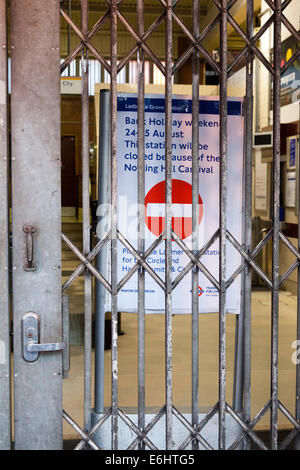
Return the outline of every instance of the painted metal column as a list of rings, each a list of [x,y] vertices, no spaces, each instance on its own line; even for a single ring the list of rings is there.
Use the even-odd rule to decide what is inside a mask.
[[[13,310],[14,332],[14,398],[15,420],[15,449],[62,449],[62,351],[40,353],[37,360],[29,362],[24,359],[22,343],[22,317],[27,312],[33,312],[39,316],[39,343],[56,343],[62,340],[61,263],[61,167],[60,144],[60,27],[59,4],[58,0],[11,0],[12,95],[11,100],[12,140],[12,214],[13,250]],[[31,235],[23,231],[24,225],[36,226],[36,231]],[[33,262],[29,262],[33,253]]]
[[[10,352],[9,329],[9,262],[8,249],[9,223],[8,200],[8,124],[7,101],[7,36],[6,23],[7,19],[6,0],[0,0],[0,140],[1,144],[0,151],[0,224],[1,228],[0,233],[0,283],[1,287],[0,292],[0,450],[6,450],[10,449],[11,439],[11,414],[10,391]]]

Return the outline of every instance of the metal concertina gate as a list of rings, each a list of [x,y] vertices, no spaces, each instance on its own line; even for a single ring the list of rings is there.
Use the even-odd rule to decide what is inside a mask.
[[[149,437],[149,432],[161,417],[165,417],[166,449],[174,450],[172,434],[174,416],[185,426],[190,434],[178,448],[184,449],[191,444],[193,449],[212,449],[200,432],[214,415],[218,415],[218,445],[221,450],[226,448],[226,413],[240,425],[240,434],[229,448],[236,449],[244,442],[244,449],[250,449],[252,440],[261,449],[267,448],[253,429],[266,412],[270,409],[271,449],[278,449],[278,413],[282,412],[294,427],[280,447],[285,448],[300,432],[300,365],[296,369],[296,412],[292,413],[283,406],[278,395],[278,333],[279,287],[295,269],[300,277],[300,245],[296,250],[281,231],[279,220],[280,170],[280,76],[299,57],[300,49],[281,68],[281,30],[283,24],[299,44],[300,36],[284,15],[284,10],[293,0],[265,0],[273,14],[255,35],[253,29],[253,0],[247,0],[246,32],[242,30],[231,15],[231,9],[237,0],[211,0],[219,12],[203,31],[199,30],[199,0],[191,0],[192,32],[176,13],[176,6],[181,0],[157,0],[162,12],[148,30],[144,29],[144,1],[137,0],[136,7],[138,30],[134,30],[121,12],[122,0],[104,0],[107,11],[89,31],[88,24],[88,0],[81,0],[81,28],[69,16],[62,0],[10,0],[11,86],[11,141],[13,273],[14,399],[14,423],[15,449],[58,449],[62,447],[62,416],[77,432],[82,439],[75,449],[101,449],[93,437],[107,420],[111,419],[111,449],[118,449],[118,425],[122,419],[136,436],[128,448],[157,449]],[[165,232],[145,253],[144,232],[145,210],[140,209],[138,251],[130,249],[137,261],[135,269],[138,273],[138,425],[134,423],[118,405],[118,310],[117,247],[118,240],[128,245],[118,229],[117,218],[117,74],[137,53],[138,59],[138,202],[142,209],[145,195],[144,124],[144,55],[148,56],[165,77],[165,147],[166,225]],[[191,423],[172,405],[172,291],[175,285],[171,278],[172,250],[172,78],[181,65],[191,56],[193,66],[192,91],[193,110],[192,139],[193,232],[197,235],[197,199],[199,192],[198,165],[199,132],[198,123],[199,81],[199,56],[203,56],[220,78],[220,193],[219,229],[205,247],[198,250],[195,237],[192,250],[185,249],[190,259],[184,274],[192,270],[192,416]],[[62,355],[58,352],[40,354],[39,362],[24,362],[21,337],[34,335],[41,348],[60,350],[62,334],[61,315],[61,238],[82,262],[63,287],[63,292],[84,271],[84,341],[85,345],[84,374],[84,430],[62,408]],[[59,76],[79,54],[82,61],[82,172],[83,252],[61,231],[60,214],[60,99]],[[97,59],[110,75],[110,134],[112,219],[110,232],[90,250],[88,53]],[[9,331],[9,214],[8,194],[9,176],[7,74],[7,42],[6,0],[0,0],[0,124],[1,146],[0,171],[0,247],[1,316],[0,341],[0,448],[9,449],[11,445]],[[266,67],[273,79],[273,174],[272,227],[259,244],[252,249],[252,146],[253,112],[253,61],[255,56]],[[217,238],[219,242],[219,400],[202,421],[198,420],[199,363],[198,274],[202,269],[201,256]],[[165,405],[149,424],[145,425],[145,272],[152,273],[145,259],[160,242],[165,244],[166,275],[163,285],[165,293]],[[244,195],[244,244],[240,244],[232,237],[226,223],[227,191],[227,82],[237,64],[244,59],[246,63]],[[272,294],[271,355],[271,384],[270,399],[255,417],[251,417],[251,276],[254,269],[265,282]],[[112,341],[111,376],[112,384],[111,407],[95,424],[91,424],[92,328],[92,275],[111,293],[111,329]],[[227,288],[239,273],[243,273],[243,309],[239,326],[243,332],[243,402],[231,407],[226,401],[226,320],[225,301]],[[78,36],[80,43],[60,65],[60,15]],[[107,242],[111,243],[111,278],[106,280],[91,262]],[[175,22],[191,42],[186,52],[173,63],[172,52],[172,26]],[[230,65],[227,59],[227,27],[229,23],[241,37],[246,45]],[[160,25],[165,25],[165,58],[163,64],[145,42]],[[110,23],[110,56],[109,61],[92,45],[92,39],[105,23]],[[242,255],[243,263],[230,279],[226,279],[226,243],[228,239]],[[123,24],[136,43],[125,57],[119,59],[117,48],[117,21]],[[274,59],[272,65],[257,48],[257,41],[272,24],[274,28]],[[268,278],[255,261],[255,256],[272,239],[272,278]],[[279,245],[280,239],[294,253],[296,261],[282,277],[279,273]],[[203,47],[203,40],[215,26],[220,27],[219,62]],[[297,339],[300,339],[300,306],[298,281],[297,326]],[[32,241],[39,271],[33,274]]]

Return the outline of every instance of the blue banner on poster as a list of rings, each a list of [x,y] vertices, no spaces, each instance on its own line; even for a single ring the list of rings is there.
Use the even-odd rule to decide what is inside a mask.
[[[290,150],[289,161],[289,165],[290,167],[294,167],[295,166],[295,162],[296,146],[296,139],[291,139],[290,142]]]

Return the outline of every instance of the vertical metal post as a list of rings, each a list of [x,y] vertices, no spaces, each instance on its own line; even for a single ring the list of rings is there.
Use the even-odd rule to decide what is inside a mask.
[[[70,55],[71,47],[71,29],[69,23],[68,26],[68,37],[67,48],[67,52],[68,56]],[[68,16],[71,17],[71,0],[68,0]],[[68,68],[68,76],[72,75],[71,74],[70,69],[71,71],[70,65],[69,63]]]
[[[144,113],[145,84],[144,73],[144,53],[141,48],[138,51],[138,201],[139,213],[138,236],[138,253],[143,254],[145,250],[145,207],[144,203],[145,195],[145,136]],[[141,266],[138,272],[138,426],[142,431],[145,426],[145,270]],[[144,33],[144,1],[138,0],[137,7],[138,32],[141,37]],[[145,448],[144,443],[141,443],[140,448]]]
[[[226,443],[225,439],[226,423],[226,418],[225,414],[226,408],[226,310],[225,312],[226,304],[226,220],[227,198],[227,0],[221,0],[220,27],[220,129],[220,172],[219,195],[219,205],[220,209],[219,220],[220,233],[219,238],[219,250],[220,254],[219,261],[219,283],[220,287],[219,296],[219,449],[224,451]]]
[[[94,410],[96,414],[104,413],[104,361],[105,339],[105,305],[106,288],[96,278],[95,283],[95,406]],[[109,90],[101,90],[100,94],[99,145],[98,183],[98,208],[102,204],[108,204],[110,196],[110,123],[108,118],[110,110],[109,103]],[[108,247],[104,246],[97,256],[96,262],[98,271],[103,274],[107,271],[108,253]]]
[[[244,412],[244,419],[249,425],[251,418],[251,300],[252,268],[246,265],[242,275],[241,310],[241,314],[236,316],[235,364],[234,393],[233,406],[236,412]],[[252,164],[253,120],[253,54],[251,50],[248,50],[246,62],[246,94],[244,104],[244,136],[243,201],[243,245],[246,252],[251,254],[252,246]],[[247,5],[247,35],[250,39],[253,35],[253,0],[248,0]],[[250,449],[251,440],[245,436],[245,448]]]
[[[90,206],[89,183],[89,92],[88,85],[89,81],[88,58],[87,48],[84,48],[82,54],[82,93],[81,97],[82,111],[82,212],[83,222],[82,226],[83,234],[83,253],[86,257],[90,251]],[[85,353],[84,358],[84,420],[85,430],[88,431],[91,426],[91,373],[92,369],[91,365],[92,345],[92,278],[89,270],[85,270],[84,275],[84,349]],[[82,31],[85,35],[88,31],[88,0],[81,0],[82,16]]]
[[[296,370],[296,393],[295,414],[296,420],[299,421],[300,419],[300,365],[297,361]],[[297,275],[297,341],[300,342],[300,266],[298,266]],[[300,252],[300,223],[299,225],[300,217],[300,185],[298,182],[297,188],[298,192],[296,196],[297,197],[298,219],[298,252]],[[298,432],[295,441],[295,449],[298,450],[300,449],[300,440]],[[300,151],[300,140],[299,138],[298,149],[298,159],[297,163],[298,171],[299,176]],[[298,133],[300,133],[300,101],[299,103],[299,114],[298,129]]]
[[[112,232],[111,247],[111,281],[112,293],[111,298],[112,320],[111,329],[112,327],[112,353],[111,357],[112,363],[112,427],[112,450],[118,450],[118,314],[117,267],[117,205],[118,201],[117,184],[117,8],[118,0],[111,0],[111,46],[110,53],[111,75],[110,93],[111,105],[111,114],[110,118],[111,128],[111,228]]]
[[[40,318],[40,342],[60,342],[62,335],[61,269],[61,169],[60,146],[60,83],[59,78],[60,56],[60,13],[58,0],[40,0],[38,9],[32,0],[11,0],[11,45],[12,75],[11,115],[12,153],[12,222],[13,244],[13,292],[14,336],[14,376],[15,448],[25,450],[62,449],[62,352],[50,352],[41,354],[36,362],[26,362],[23,357],[21,328],[23,315],[27,312],[35,312]],[[26,239],[22,228],[26,224],[34,225],[38,228],[34,235],[34,260],[37,265],[36,271],[24,271],[24,256],[26,260]]]
[[[245,129],[246,133],[245,138],[245,174],[244,178],[245,204],[245,224],[244,228],[245,242],[245,249],[248,254],[252,249],[252,163],[253,157],[252,153],[253,131],[253,53],[249,50],[247,55],[246,70],[246,90],[245,113]],[[244,419],[247,424],[250,423],[251,417],[251,296],[252,274],[252,268],[246,264],[243,282],[244,290],[244,388]],[[253,35],[253,17],[254,7],[253,0],[247,0],[247,34],[250,39]],[[245,449],[250,449],[250,440],[245,438]]]
[[[166,268],[165,283],[166,287],[165,298],[165,366],[166,388],[166,450],[172,449],[173,445],[172,434],[172,213],[171,215],[172,205],[172,0],[166,0],[166,20],[165,25],[166,37],[165,66],[165,158],[166,162],[165,169],[165,199],[166,203],[165,224],[166,233],[165,248],[165,262]]]
[[[272,309],[271,332],[271,430],[271,446],[272,450],[277,450],[278,444],[278,328],[279,306],[279,237],[280,221],[279,217],[280,199],[280,96],[281,68],[281,0],[275,0],[274,37],[274,75],[273,98],[273,132],[274,136],[273,143],[273,237],[272,266]]]
[[[8,127],[7,84],[7,9],[6,0],[1,0],[0,3],[0,139],[1,143],[0,154],[0,224],[1,228],[0,235],[0,283],[1,287],[0,294],[0,303],[1,307],[0,314],[0,450],[9,450],[11,442],[11,413],[10,390],[10,350],[9,327],[9,230],[8,189]]]
[[[195,254],[199,249],[199,170],[199,51],[195,48],[193,53],[192,64],[192,212],[192,248]],[[199,269],[195,265],[192,272],[192,424],[195,429],[198,423],[199,401],[199,297],[198,293],[199,275]],[[199,0],[193,0],[192,8],[193,22],[193,33],[196,38],[199,36]],[[192,448],[198,449],[198,440],[193,440]]]

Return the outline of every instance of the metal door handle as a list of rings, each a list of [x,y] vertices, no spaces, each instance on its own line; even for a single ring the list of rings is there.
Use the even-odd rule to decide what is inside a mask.
[[[22,332],[23,352],[23,356],[25,360],[29,362],[33,362],[38,359],[39,353],[44,352],[50,352],[61,351],[65,348],[66,344],[64,342],[50,343],[39,343],[39,317],[36,313],[32,312],[28,312],[23,315],[22,322]]]
[[[23,225],[23,230],[26,235],[26,255],[27,263],[23,266],[25,271],[34,271],[38,268],[37,267],[36,263],[34,263],[33,258],[33,238],[32,234],[36,232],[37,230],[38,229],[34,226],[30,225]]]
[[[30,352],[38,352],[59,351],[63,350],[65,348],[65,344],[64,342],[56,343],[41,343],[43,344],[32,342],[28,342],[26,346],[27,351]]]

